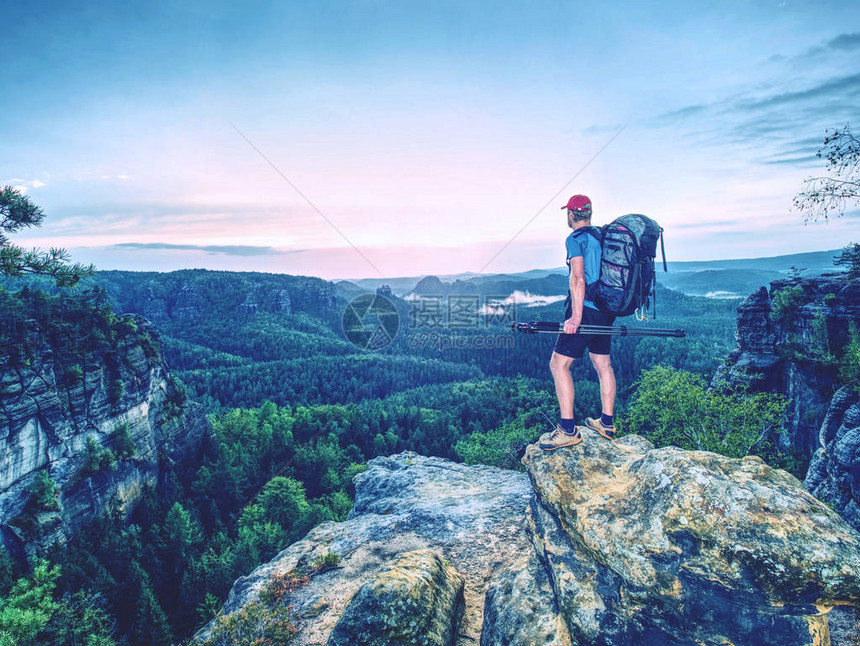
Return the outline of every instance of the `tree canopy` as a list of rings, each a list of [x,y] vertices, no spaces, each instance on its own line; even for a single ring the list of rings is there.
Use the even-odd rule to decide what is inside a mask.
[[[10,242],[6,234],[13,233],[25,228],[40,226],[46,216],[41,208],[32,202],[30,198],[10,186],[4,186],[0,192],[0,275],[19,277],[27,273],[51,276],[58,286],[74,286],[81,277],[93,274],[95,270],[94,265],[71,264],[66,250],[59,248],[52,248],[45,252],[34,249],[27,250]]]

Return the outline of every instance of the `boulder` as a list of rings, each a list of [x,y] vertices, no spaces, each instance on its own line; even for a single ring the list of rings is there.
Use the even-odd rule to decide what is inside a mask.
[[[369,469],[356,478],[356,501],[346,522],[324,522],[264,565],[236,581],[221,612],[225,616],[257,601],[273,580],[293,575],[305,581],[282,600],[293,609],[298,634],[290,646],[325,644],[339,620],[363,586],[379,580],[380,572],[389,571],[403,553],[430,550],[452,566],[463,580],[463,611],[454,642],[459,646],[475,646],[480,640],[485,597],[490,581],[532,549],[525,528],[525,511],[533,494],[526,474],[485,466],[468,466],[408,452],[369,461]],[[313,561],[330,552],[339,555],[338,568],[313,574]],[[194,638],[201,641],[211,637],[215,623],[208,624]],[[436,566],[428,566],[421,576],[432,578]],[[312,572],[306,580],[300,575]],[[425,560],[412,561],[416,566]]]
[[[435,551],[426,548],[402,554],[358,590],[344,611],[327,642],[328,646],[398,646],[403,645],[450,646],[454,644],[463,607],[464,579],[450,565],[443,562]]]
[[[495,646],[501,644],[517,644],[537,646],[573,646],[566,624],[560,614],[545,566],[534,550],[530,551],[499,572],[487,589],[480,645],[485,646]]]
[[[539,557],[547,564],[558,605],[575,642],[619,646],[648,643],[675,644],[778,644],[782,646],[830,644],[826,613],[835,606],[860,604],[860,535],[828,507],[814,498],[789,473],[769,467],[758,458],[730,459],[714,453],[655,447],[642,437],[628,436],[610,443],[588,429],[580,428],[586,440],[574,449],[547,453],[532,445],[523,457],[538,498],[530,508],[530,522]]]
[[[539,646],[739,645],[820,646],[831,645],[828,612],[836,606],[860,606],[860,535],[828,507],[812,497],[794,477],[755,458],[731,459],[713,453],[656,447],[641,437],[629,436],[610,442],[588,429],[581,429],[586,442],[550,454],[530,445],[524,458],[529,475],[482,466],[471,467],[409,453],[371,460],[368,471],[356,478],[356,504],[347,521],[323,523],[269,562],[235,583],[221,614],[230,616],[253,604],[270,603],[273,586],[285,592],[275,601],[290,609],[297,632],[290,646],[358,644],[429,644]],[[339,556],[338,568],[318,570],[313,566],[332,551]],[[213,636],[212,623],[194,637],[203,641]],[[461,590],[464,618],[458,619]]]

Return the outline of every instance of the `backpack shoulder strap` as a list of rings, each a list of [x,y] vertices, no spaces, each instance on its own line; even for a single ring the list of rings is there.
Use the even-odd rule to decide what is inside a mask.
[[[591,225],[592,226],[581,227],[572,233],[577,237],[582,234],[588,234],[595,238],[597,241],[602,243],[603,234],[603,230],[601,228]]]

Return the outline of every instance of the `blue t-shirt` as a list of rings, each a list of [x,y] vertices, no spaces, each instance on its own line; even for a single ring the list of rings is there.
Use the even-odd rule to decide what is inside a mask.
[[[586,286],[596,282],[599,278],[601,255],[601,246],[595,237],[581,229],[568,235],[565,243],[567,263],[570,277],[570,258],[583,257],[584,275]],[[585,299],[584,306],[594,309],[598,309],[591,300]]]

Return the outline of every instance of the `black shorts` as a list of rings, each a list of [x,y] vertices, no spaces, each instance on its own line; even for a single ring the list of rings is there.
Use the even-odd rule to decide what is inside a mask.
[[[586,348],[593,354],[600,355],[610,355],[610,346],[611,336],[606,335],[564,334],[559,334],[555,342],[554,351],[559,354],[572,358],[581,358]],[[601,312],[592,308],[584,306],[581,325],[604,325],[609,326],[614,323],[615,317]],[[572,310],[570,301],[568,298],[565,316],[565,320],[571,317]]]

